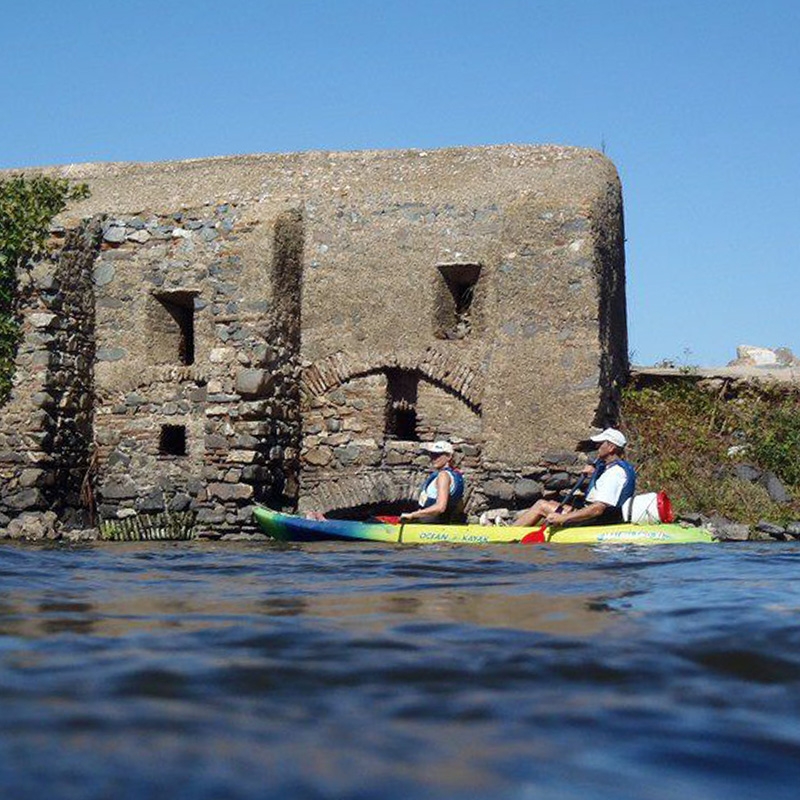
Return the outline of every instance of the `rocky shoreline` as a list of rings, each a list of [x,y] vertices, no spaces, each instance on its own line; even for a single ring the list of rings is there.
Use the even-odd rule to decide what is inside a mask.
[[[272,541],[265,534],[251,532],[229,533],[217,536],[185,527],[180,535],[170,535],[165,526],[152,526],[140,529],[139,533],[111,532],[100,527],[74,528],[61,525],[53,511],[33,512],[24,513],[10,522],[0,533],[0,539],[28,542],[72,543],[100,543],[175,541],[213,541],[244,542]],[[701,527],[711,531],[715,539],[722,542],[765,541],[783,542],[800,541],[800,520],[792,521],[782,525],[763,520],[751,526],[716,515],[685,513],[677,516],[675,522],[687,527]],[[488,524],[496,524],[499,520],[508,519],[514,514],[508,509],[501,508],[492,510],[487,516]]]

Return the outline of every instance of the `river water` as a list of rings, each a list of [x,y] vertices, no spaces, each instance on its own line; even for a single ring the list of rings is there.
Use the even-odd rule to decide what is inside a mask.
[[[43,546],[0,544],[0,797],[6,800],[80,798],[124,800],[262,800],[266,798],[457,798],[530,799],[793,798],[800,789],[800,546],[764,543],[652,547],[592,546],[401,547],[339,543],[309,545],[184,543]]]

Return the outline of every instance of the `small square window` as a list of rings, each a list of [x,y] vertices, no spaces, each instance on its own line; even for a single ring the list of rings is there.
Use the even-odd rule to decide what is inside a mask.
[[[187,456],[187,451],[186,428],[182,425],[163,425],[161,429],[159,443],[159,454],[166,456]]]

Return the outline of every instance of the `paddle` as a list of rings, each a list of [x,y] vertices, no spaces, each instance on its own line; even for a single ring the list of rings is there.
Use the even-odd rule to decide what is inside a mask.
[[[530,532],[523,537],[520,541],[525,544],[538,543],[543,543],[546,541],[545,536],[545,532],[548,526],[546,520],[538,529]],[[555,513],[560,513],[563,509],[570,501],[583,484],[589,475],[582,473],[576,483],[564,499],[560,503],[557,508]]]

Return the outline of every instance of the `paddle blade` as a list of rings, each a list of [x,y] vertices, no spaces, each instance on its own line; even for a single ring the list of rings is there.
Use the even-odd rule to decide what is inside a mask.
[[[541,527],[528,533],[520,539],[522,544],[546,543],[545,534],[547,525],[542,525]]]

